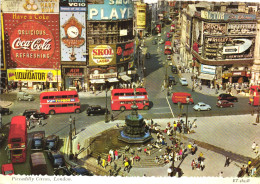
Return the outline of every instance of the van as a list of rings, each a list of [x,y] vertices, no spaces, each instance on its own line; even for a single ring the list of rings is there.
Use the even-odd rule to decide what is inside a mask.
[[[44,153],[42,152],[38,152],[31,154],[30,158],[31,174],[34,175],[48,175],[46,160],[45,161]]]
[[[33,96],[28,94],[29,93],[23,92],[18,92],[17,94],[17,98],[20,102],[22,100],[26,100],[30,101],[34,100],[34,97]]]
[[[187,103],[187,99],[186,99],[188,96],[189,100],[189,104],[194,104],[194,102],[192,98],[190,93],[182,92],[176,92],[172,94],[172,102],[175,104],[179,102],[183,104],[186,104]]]

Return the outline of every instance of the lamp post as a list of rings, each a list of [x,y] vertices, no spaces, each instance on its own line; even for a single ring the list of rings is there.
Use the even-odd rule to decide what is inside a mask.
[[[168,61],[165,61],[165,88],[169,87],[168,86],[168,81],[167,74],[168,76],[167,71],[168,65]]]
[[[107,91],[108,93],[107,84],[107,80],[105,84],[106,86],[106,108],[105,119],[105,123],[108,123],[109,121],[108,116],[107,103]]]
[[[259,102],[258,101],[257,116],[256,116],[256,123],[259,123],[259,113],[260,113],[260,109],[259,109]],[[259,91],[258,87],[256,90]],[[258,100],[259,101],[259,100]]]
[[[69,122],[70,127],[69,134],[69,138],[70,148],[69,159],[72,160],[73,159],[72,146],[72,121]]]
[[[188,117],[188,106],[190,101],[190,97],[188,97],[186,98],[187,106],[186,117],[186,121],[185,125],[186,123],[184,131],[185,132],[187,133],[188,129],[187,125]]]

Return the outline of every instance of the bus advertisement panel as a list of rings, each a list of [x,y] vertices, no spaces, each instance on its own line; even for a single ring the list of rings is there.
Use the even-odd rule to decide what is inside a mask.
[[[260,86],[251,86],[249,90],[249,104],[255,106],[259,105],[259,100]]]
[[[76,112],[74,113],[79,113],[81,112],[80,107],[80,102],[77,91],[56,91],[54,92],[42,92],[40,95],[40,112],[42,112],[46,114],[50,114],[53,115],[57,113],[71,113]]]
[[[130,88],[131,89],[113,89],[111,93],[111,109],[114,110],[120,110],[122,111],[127,110],[131,110],[131,107],[133,104],[135,100],[138,107],[138,109],[142,109],[147,110],[149,109],[149,101],[147,92],[145,88],[136,88],[136,96],[134,93],[134,89]]]
[[[26,161],[26,157],[27,139],[27,130],[26,117],[24,116],[14,116],[11,120],[11,121],[8,138],[8,149],[12,164],[13,163],[21,163]]]

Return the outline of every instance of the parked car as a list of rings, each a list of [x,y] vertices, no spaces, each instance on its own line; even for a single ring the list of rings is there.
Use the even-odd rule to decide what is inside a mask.
[[[238,98],[234,96],[233,96],[230,94],[223,93],[219,95],[218,98],[220,100],[225,100],[233,102],[237,102],[238,100]]]
[[[146,59],[150,59],[150,53],[148,51],[145,56],[146,56]]]
[[[211,110],[211,106],[207,104],[206,104],[203,102],[198,102],[193,108],[194,110],[199,111],[204,110],[208,111]]]
[[[1,171],[2,169],[1,173],[4,175],[13,175],[14,173],[14,171],[13,164],[11,163],[7,164],[3,164],[2,167]]]
[[[33,96],[28,94],[29,93],[23,92],[18,92],[17,94],[17,98],[20,102],[22,100],[26,100],[30,101],[34,100],[34,97]]]
[[[187,82],[186,78],[180,78],[180,82],[182,86],[188,86],[188,82]]]
[[[176,85],[176,82],[175,77],[174,77],[170,75],[169,77],[168,75],[168,81],[169,85]]]
[[[38,110],[36,109],[28,109],[24,111],[23,116],[26,116],[27,119],[30,119],[31,115],[33,115],[35,119],[46,119],[48,116],[44,113],[38,112]]]
[[[178,72],[177,67],[174,65],[172,65],[171,68],[172,73],[176,73],[177,75]]]
[[[0,107],[0,111],[1,115],[5,115],[5,114],[9,115],[10,113],[10,112],[9,108],[3,108],[1,105]]]
[[[47,154],[50,161],[54,168],[62,167],[65,166],[65,161],[64,157],[61,153],[54,151],[49,151],[48,154]]]
[[[88,116],[91,115],[103,115],[107,113],[109,114],[110,113],[107,108],[103,108],[99,105],[93,105],[88,107],[86,112]]]
[[[53,135],[49,135],[45,140],[45,150],[54,150],[54,151],[58,150],[59,136]]]
[[[94,174],[90,171],[83,167],[77,166],[78,167],[70,168],[70,170],[71,174],[75,176],[76,175],[89,176],[93,176]]]
[[[221,108],[226,107],[232,107],[235,105],[233,103],[226,100],[218,100],[216,106]]]
[[[44,147],[44,140],[45,136],[44,132],[37,132],[39,133],[34,133],[32,139],[31,150],[42,150]]]
[[[156,40],[152,40],[152,44],[155,45],[157,44],[157,41]]]

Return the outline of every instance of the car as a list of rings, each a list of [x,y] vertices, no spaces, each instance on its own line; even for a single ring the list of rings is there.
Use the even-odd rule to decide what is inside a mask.
[[[2,166],[2,170],[1,168],[2,172],[0,172],[4,175],[13,175],[14,173],[14,171],[13,164],[11,163],[7,164],[3,164]]]
[[[152,40],[152,44],[155,45],[157,44],[157,41],[156,40]]]
[[[211,110],[211,106],[207,104],[206,104],[203,102],[198,102],[193,108],[194,110],[199,111],[204,110],[208,111]]]
[[[169,86],[174,85],[176,85],[176,82],[175,77],[174,77],[170,75],[169,77],[168,75],[168,80]]]
[[[59,136],[53,135],[48,135],[50,136],[46,137],[45,142],[45,150],[54,150],[54,151],[58,150]]]
[[[162,39],[160,39],[159,44],[163,44],[164,42],[164,40]]]
[[[178,72],[177,67],[174,65],[172,65],[171,68],[172,73],[173,73],[177,74]]]
[[[232,107],[235,105],[233,103],[226,100],[218,100],[216,106],[221,108],[226,107]]]
[[[54,168],[64,167],[65,165],[65,161],[64,157],[60,152],[56,151],[48,151],[48,153],[47,154],[50,161]]]
[[[145,56],[146,56],[146,59],[150,59],[150,53],[148,51]]]
[[[47,119],[47,115],[44,113],[38,112],[38,110],[36,109],[28,109],[24,111],[23,116],[26,116],[27,119],[30,119],[31,115],[33,115],[35,119]]]
[[[5,114],[9,115],[10,113],[10,112],[9,108],[3,108],[1,105],[0,107],[0,111],[1,115],[5,115]]]
[[[73,167],[69,169],[72,175],[77,176],[75,175],[90,176],[94,176],[94,174],[90,171],[83,167],[77,166],[75,167]]]
[[[29,93],[23,92],[18,92],[17,94],[17,98],[19,101],[24,100],[33,101],[34,99],[34,97],[33,96],[28,94]]]
[[[232,94],[225,93],[223,93],[218,96],[218,100],[226,100],[232,102],[238,102],[238,98],[234,96],[230,95]]]
[[[172,56],[171,55],[167,55],[167,60],[171,60],[172,58]]]
[[[34,133],[32,137],[31,151],[32,150],[42,150],[44,146],[44,143],[45,133],[41,132],[37,132],[39,133]]]
[[[88,116],[93,115],[103,115],[107,113],[109,114],[110,113],[107,108],[103,108],[99,105],[93,105],[88,107],[86,112]]]
[[[187,82],[186,78],[180,78],[180,82],[182,86],[188,86],[188,82]]]

